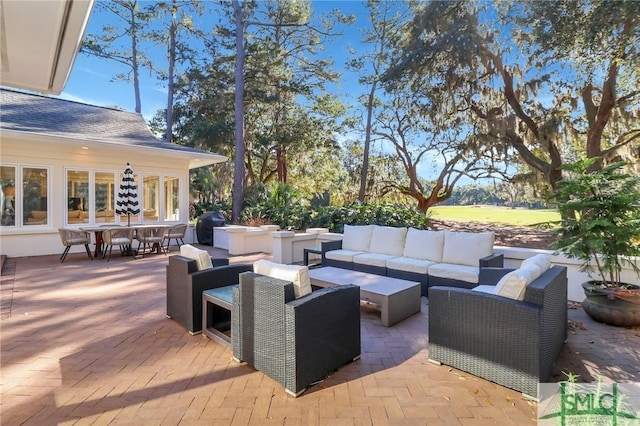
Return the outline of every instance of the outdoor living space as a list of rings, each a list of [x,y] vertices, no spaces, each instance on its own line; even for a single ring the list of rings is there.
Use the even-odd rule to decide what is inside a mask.
[[[2,424],[21,425],[87,424],[186,425],[204,424],[255,425],[277,424],[320,425],[512,425],[535,424],[536,403],[523,397],[520,393],[446,366],[438,366],[428,362],[428,298],[421,297],[421,311],[390,327],[382,326],[378,310],[361,309],[362,358],[343,367],[296,398],[287,395],[283,387],[251,366],[233,361],[231,349],[202,335],[190,335],[180,324],[166,317],[165,256],[149,256],[135,261],[130,257],[113,256],[110,262],[90,261],[84,253],[76,252],[60,264],[59,255],[8,258],[3,266],[1,286]],[[569,305],[568,340],[554,369],[552,380],[565,380],[564,371],[579,375],[578,381],[640,382],[640,329],[608,326],[594,322],[577,306]],[[230,263],[242,263],[270,257],[261,254],[230,257]],[[227,257],[227,251],[199,245],[214,257]]]

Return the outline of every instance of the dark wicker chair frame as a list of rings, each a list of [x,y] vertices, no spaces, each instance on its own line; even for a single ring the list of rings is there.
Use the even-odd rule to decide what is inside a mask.
[[[337,250],[342,248],[342,240],[335,240],[321,243],[322,266],[331,266],[344,269],[355,270],[362,272],[392,277],[421,283],[421,296],[428,297],[429,288],[436,286],[451,286],[470,289],[478,285],[477,283],[472,283],[459,280],[438,277],[406,271],[391,269],[384,267],[373,266],[336,260],[326,258],[326,252],[332,250]],[[478,266],[480,269],[485,268],[499,268],[503,267],[504,255],[495,253],[491,255],[478,260]]]
[[[249,272],[241,274],[239,287],[235,288],[233,293],[232,328],[231,336],[234,359],[248,363],[282,385],[289,395],[298,396],[311,384],[321,380],[342,366],[360,357],[361,351],[360,318],[360,287],[351,285],[320,289],[298,299],[294,297],[293,283]]]
[[[196,261],[179,255],[169,256],[169,262],[166,268],[167,316],[184,326],[190,334],[198,334],[202,332],[202,291],[238,283],[240,273],[252,270],[252,264],[237,264],[229,265],[228,259],[212,259],[214,268],[198,272]]]
[[[548,381],[552,368],[562,349],[567,336],[567,267],[553,266],[527,287],[524,301],[519,301],[486,293],[451,287],[431,287],[429,299],[429,360],[447,365],[521,392],[527,396],[538,399],[538,383]],[[481,284],[494,284],[511,269],[489,268],[481,273]]]

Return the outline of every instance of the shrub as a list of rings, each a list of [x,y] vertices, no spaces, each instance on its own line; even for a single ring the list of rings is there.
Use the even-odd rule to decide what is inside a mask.
[[[246,208],[242,215],[244,223],[261,221],[265,223],[277,224],[282,229],[294,229],[299,230],[318,227],[327,228],[332,232],[342,233],[345,224],[354,225],[376,224],[384,226],[403,227],[413,227],[419,229],[427,229],[428,219],[424,214],[405,206],[382,203],[361,204],[357,203],[341,206],[305,206],[300,204],[280,205],[276,207],[267,203]]]

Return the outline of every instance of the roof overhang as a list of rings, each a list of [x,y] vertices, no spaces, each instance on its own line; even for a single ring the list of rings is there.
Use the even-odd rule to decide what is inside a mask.
[[[73,147],[79,150],[84,150],[106,146],[110,149],[121,149],[129,153],[149,154],[150,152],[161,157],[188,159],[189,163],[189,170],[194,169],[228,161],[228,157],[221,155],[198,150],[190,151],[176,150],[168,148],[162,148],[146,146],[124,145],[107,141],[87,140],[82,140],[75,138],[49,134],[0,129],[0,134],[7,138],[11,137],[17,140],[50,142]]]
[[[82,39],[95,0],[0,0],[0,85],[58,95],[63,91],[81,44]]]

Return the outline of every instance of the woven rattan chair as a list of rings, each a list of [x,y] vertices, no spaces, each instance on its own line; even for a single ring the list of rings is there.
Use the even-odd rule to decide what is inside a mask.
[[[562,349],[567,335],[567,267],[553,266],[526,287],[525,297],[523,301],[467,289],[435,286],[429,289],[429,360],[447,365],[521,392],[529,397],[538,398],[538,382],[546,382],[550,377],[552,368]],[[480,283],[494,285],[511,269],[489,268],[481,272]]]
[[[154,247],[157,247],[158,251],[162,251],[166,256],[166,252],[162,244],[164,240],[164,237],[166,228],[162,227],[144,227],[142,228],[138,228],[136,235],[136,239],[138,240],[137,254],[141,254],[144,259],[145,250],[148,248],[150,252]],[[142,245],[142,251],[139,249]]]
[[[121,227],[117,228],[110,228],[103,230],[102,237],[104,245],[104,250],[102,255],[103,259],[108,253],[107,260],[110,260],[112,249],[114,245],[120,247],[121,253],[130,253],[135,231],[133,228],[125,227]]]
[[[60,258],[61,263],[64,261],[71,247],[75,245],[84,245],[87,253],[90,259],[93,259],[91,253],[89,246],[91,242],[91,237],[89,232],[72,229],[64,228],[59,228],[58,230],[61,241],[65,248]]]
[[[166,229],[165,233],[164,238],[167,242],[166,249],[167,253],[169,250],[171,239],[175,240],[176,244],[179,248],[181,244],[184,244],[183,238],[185,236],[188,225],[186,224],[178,224]]]
[[[353,285],[340,286],[318,290],[295,300],[293,283],[250,272],[240,274],[240,284],[233,290],[232,327],[231,337],[234,359],[248,363],[282,385],[289,395],[298,396],[311,384],[323,379],[340,367],[360,357],[361,351],[360,316],[360,288]]]
[[[213,268],[199,271],[195,260],[179,255],[169,256],[169,262],[166,268],[166,316],[172,319],[184,326],[190,334],[199,334],[202,330],[202,295],[203,291],[226,286],[238,283],[240,273],[252,270],[252,264],[237,264],[229,265],[228,259],[212,259]]]

